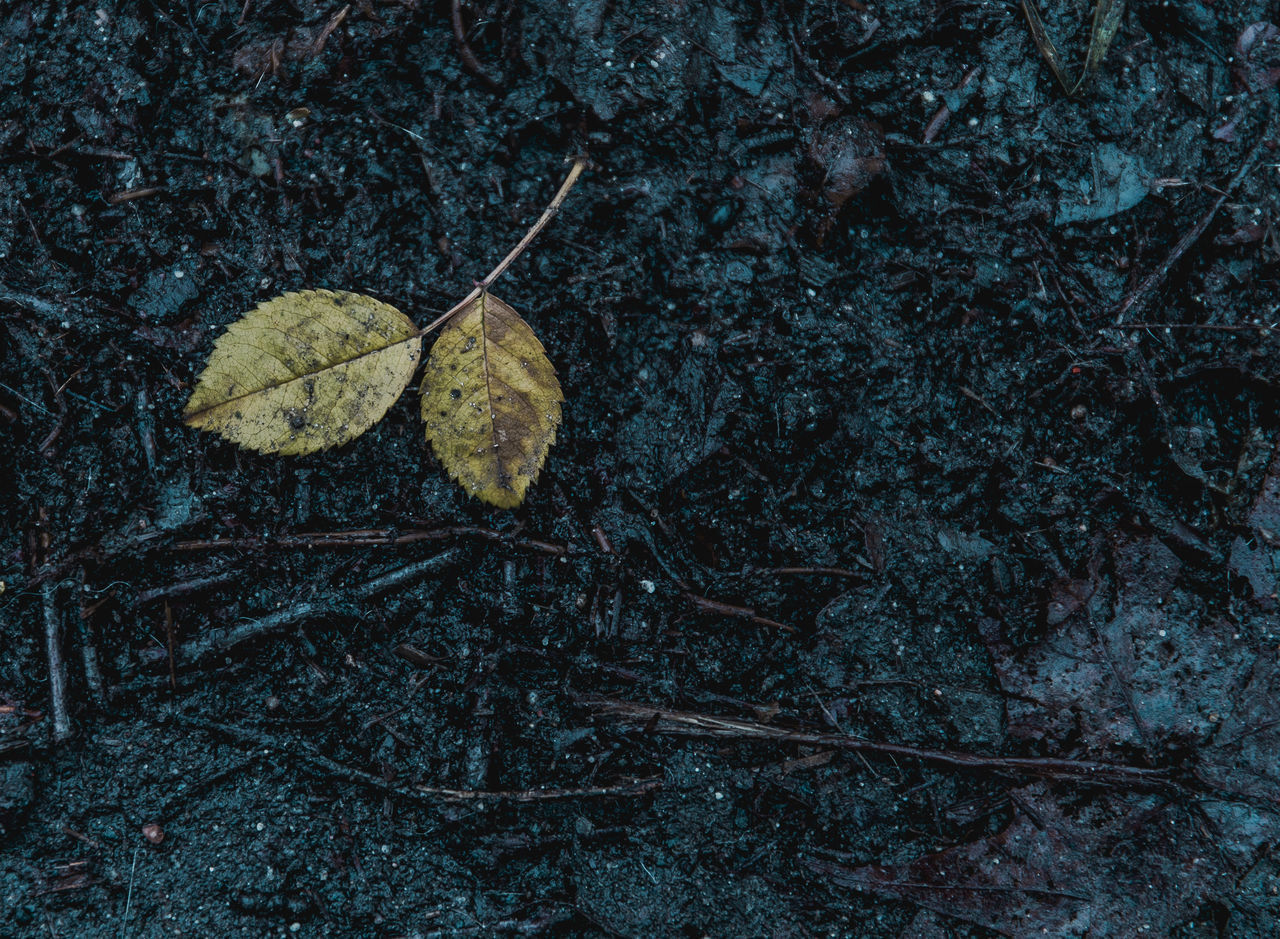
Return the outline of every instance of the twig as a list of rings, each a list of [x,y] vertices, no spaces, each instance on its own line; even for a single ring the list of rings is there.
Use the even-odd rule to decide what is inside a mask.
[[[106,196],[106,202],[110,205],[117,205],[163,193],[168,190],[163,186],[145,186],[119,191]]]
[[[204,731],[229,739],[237,745],[259,751],[276,750],[287,756],[294,765],[301,764],[326,777],[371,789],[383,794],[419,804],[462,803],[490,801],[528,803],[594,798],[624,797],[640,795],[662,788],[664,778],[657,776],[627,781],[612,786],[509,790],[458,789],[418,785],[403,787],[393,785],[380,776],[347,766],[322,755],[306,745],[285,748],[270,737],[230,725],[182,716],[173,719],[178,725]]]
[[[569,173],[550,203],[539,218],[512,251],[462,300],[419,332],[419,335],[426,335],[444,323],[479,297],[517,259],[557,212],[580,175],[586,169],[587,159],[580,156],[575,161]]]
[[[1100,65],[1120,25],[1123,15],[1123,0],[1096,0],[1087,56],[1079,78],[1073,84],[1068,81],[1056,49],[1046,30],[1035,6],[1034,0],[1022,0],[1022,8],[1028,22],[1033,39],[1051,71],[1068,96],[1074,96]]]
[[[454,41],[459,57],[468,73],[483,83],[490,91],[497,92],[502,91],[502,85],[490,76],[481,65],[467,41],[461,11],[460,0],[451,0],[451,19]]]
[[[282,548],[344,548],[384,546],[401,546],[424,541],[435,541],[461,537],[472,537],[482,540],[504,544],[554,556],[564,556],[576,553],[570,547],[536,539],[520,539],[496,530],[474,526],[449,526],[437,528],[403,531],[392,529],[366,529],[286,534],[265,538],[248,538],[180,541],[172,545],[172,550],[182,552],[221,550],[260,550]],[[139,602],[143,602],[143,598],[155,599],[156,590],[139,596]]]
[[[12,305],[26,309],[48,319],[62,318],[67,314],[65,307],[36,295],[10,289],[0,285],[0,304]]]
[[[831,877],[834,883],[855,889],[875,891],[910,891],[1013,894],[1058,899],[1071,899],[1079,901],[1089,901],[1089,897],[1067,891],[1016,884],[984,884],[974,885],[955,882],[937,883],[899,881],[877,878],[862,879],[855,870],[828,861],[812,858],[804,861],[809,868],[817,873]]]
[[[726,616],[743,619],[756,624],[778,629],[790,633],[795,632],[795,627],[775,621],[759,615],[751,608],[713,600],[685,590],[684,597],[701,611]]]
[[[94,704],[100,708],[107,704],[106,688],[99,662],[99,658],[88,621],[93,611],[85,608],[85,571],[81,566],[77,579],[77,597],[79,598],[80,612],[76,619],[76,625],[86,682]]]
[[[1133,290],[1124,298],[1117,308],[1115,322],[1116,326],[1124,325],[1126,316],[1138,303],[1144,303],[1151,292],[1166,279],[1171,269],[1194,243],[1203,235],[1222,206],[1254,167],[1268,134],[1262,133],[1226,187],[1193,227],[1184,234],[1164,260]]]
[[[813,575],[841,577],[855,579],[861,579],[865,576],[863,573],[844,568],[824,566],[790,566],[786,567],[753,568],[726,575],[732,577],[749,577],[775,575],[780,576],[796,576]]]
[[[687,712],[669,711],[650,706],[608,699],[585,699],[584,704],[597,714],[625,722],[649,732],[688,736],[753,740],[836,748],[851,752],[910,758],[963,770],[986,770],[1017,776],[1147,790],[1173,787],[1176,783],[1166,770],[1117,764],[1056,758],[1026,758],[993,756],[957,751],[934,750],[843,735],[797,732],[748,721]]]
[[[93,643],[88,624],[81,619],[78,623],[78,629],[83,667],[88,688],[95,704],[100,707],[106,706],[107,701],[106,688],[100,666],[96,648]]]
[[[346,4],[343,8],[336,12],[316,36],[310,46],[308,52],[310,56],[314,57],[322,53],[330,36],[344,22],[351,10],[351,4]]]
[[[1133,328],[1162,329],[1181,329],[1230,332],[1267,331],[1277,329],[1280,324],[1250,324],[1238,325],[1216,324],[1179,323],[1163,322],[1131,322],[1124,325]]]
[[[938,109],[925,127],[922,136],[922,142],[928,144],[932,142],[946,125],[953,113],[951,108],[944,102]],[[968,87],[981,71],[981,66],[974,66],[965,73],[957,87],[952,90],[955,94]]]
[[[167,585],[163,587],[149,589],[140,592],[135,599],[135,605],[140,606],[159,600],[168,600],[220,586],[237,578],[238,574],[229,571],[213,575]],[[216,546],[217,541],[208,543]]]
[[[198,639],[179,648],[173,657],[177,665],[195,664],[209,657],[226,652],[240,644],[280,633],[298,623],[324,615],[336,606],[355,601],[364,600],[409,583],[426,575],[441,570],[455,562],[461,555],[461,549],[450,548],[430,558],[406,565],[344,592],[333,592],[311,600],[301,601],[262,617],[236,626],[208,630]],[[139,651],[139,657],[144,664],[151,665],[165,661],[170,656],[167,648],[150,648]]]
[[[140,848],[135,848],[131,866],[131,870],[126,899],[126,905],[122,920],[122,939],[127,939],[132,897],[136,875],[137,861]]]
[[[169,684],[170,691],[177,692],[177,682],[175,658],[174,652],[175,648],[174,625],[170,603],[166,599],[164,603],[165,649],[168,666]]]
[[[71,736],[71,727],[66,697],[66,672],[61,650],[61,617],[56,602],[56,591],[54,583],[46,581],[42,586],[44,632],[50,684],[51,710],[53,722],[53,738],[55,743],[65,742]]]

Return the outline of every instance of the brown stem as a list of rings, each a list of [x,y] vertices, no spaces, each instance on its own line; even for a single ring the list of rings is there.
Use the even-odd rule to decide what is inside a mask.
[[[1154,289],[1164,282],[1172,269],[1192,245],[1203,235],[1221,208],[1257,164],[1258,158],[1268,136],[1267,131],[1272,125],[1268,124],[1224,189],[1191,229],[1186,232],[1162,262],[1148,274],[1146,278],[1123,299],[1116,311],[1115,326],[1123,326],[1127,316],[1135,307],[1145,303]]]
[[[313,599],[300,601],[256,619],[235,625],[208,629],[197,639],[178,648],[173,658],[179,666],[192,665],[226,652],[239,645],[282,633],[296,624],[323,616],[336,607],[373,597],[444,569],[459,559],[461,551],[455,547],[429,558],[409,564],[354,587],[323,594]],[[145,665],[155,665],[171,657],[167,648],[146,648],[138,651],[138,658]]]
[[[386,795],[424,804],[482,802],[486,801],[523,803],[640,796],[661,788],[664,780],[658,776],[623,781],[613,785],[575,788],[542,788],[515,790],[454,789],[421,785],[395,786],[382,777],[339,763],[304,745],[285,750],[276,739],[236,726],[183,716],[175,719],[177,725],[200,730],[232,741],[237,745],[264,752],[277,751],[303,767],[332,779],[368,788]]]
[[[466,38],[466,32],[462,19],[460,0],[451,0],[451,21],[456,48],[466,70],[485,85],[490,91],[498,92],[502,90],[501,84],[488,75],[477,59]]]
[[[62,634],[62,615],[56,600],[56,588],[51,582],[45,582],[42,587],[44,634],[49,675],[51,710],[53,721],[53,738],[56,743],[64,743],[71,735],[71,726],[67,700],[66,672],[61,650]]]
[[[229,550],[255,550],[301,548],[346,548],[407,545],[423,541],[436,541],[470,537],[554,556],[566,556],[576,553],[572,547],[536,539],[517,538],[502,532],[478,526],[448,526],[405,530],[389,529],[362,529],[318,532],[288,533],[266,538],[228,538],[179,541],[170,546],[172,551],[182,552]],[[138,603],[177,593],[189,585],[178,584],[173,587],[149,591],[139,595]],[[225,576],[192,583],[201,588],[223,582]]]
[[[838,734],[797,732],[749,721],[688,712],[670,711],[645,705],[607,699],[588,699],[584,703],[596,713],[633,724],[653,733],[766,741],[835,748],[853,752],[912,758],[957,769],[986,770],[1021,777],[1045,778],[1080,783],[1147,790],[1171,787],[1174,781],[1166,770],[1126,765],[1058,758],[1035,758],[1003,757],[957,751],[935,750]]]
[[[586,158],[580,156],[575,161],[568,175],[551,201],[540,217],[510,253],[482,280],[473,289],[464,299],[419,332],[419,336],[424,336],[442,325],[457,313],[475,301],[519,257],[557,212],[580,175],[586,167]]]

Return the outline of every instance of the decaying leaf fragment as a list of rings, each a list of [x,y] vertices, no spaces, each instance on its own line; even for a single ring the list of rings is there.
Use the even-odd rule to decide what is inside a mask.
[[[539,339],[512,307],[484,290],[445,324],[427,359],[422,386],[422,412],[427,435],[440,462],[465,490],[478,498],[502,509],[520,505],[530,484],[535,482],[555,437],[564,398],[553,368]]]
[[[218,340],[183,414],[188,425],[217,433],[247,449],[290,455],[309,453],[348,443],[378,421],[404,390],[415,371],[422,347],[419,331],[407,317],[392,306],[356,293],[313,290],[285,294],[262,303],[231,326]]]

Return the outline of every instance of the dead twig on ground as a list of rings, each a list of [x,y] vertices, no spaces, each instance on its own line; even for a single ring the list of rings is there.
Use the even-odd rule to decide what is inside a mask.
[[[323,616],[334,610],[355,601],[365,600],[446,568],[461,558],[460,548],[450,548],[433,557],[406,565],[358,586],[296,603],[267,615],[236,626],[210,629],[197,639],[174,650],[171,657],[176,665],[192,665],[218,654],[224,653],[241,644],[278,634],[301,622]],[[161,647],[144,649],[138,655],[145,665],[157,664],[170,659],[170,649]]]
[[[1127,315],[1135,308],[1145,304],[1154,290],[1167,278],[1172,268],[1205,232],[1221,208],[1257,164],[1259,155],[1268,137],[1268,133],[1262,132],[1237,171],[1224,189],[1191,229],[1186,232],[1160,264],[1147,275],[1138,286],[1128,293],[1116,309],[1114,326],[1124,326]]]
[[[922,143],[929,144],[934,140],[946,125],[953,113],[951,107],[944,102],[938,109],[927,124],[922,135]],[[959,84],[952,91],[957,94],[967,88],[981,72],[981,66],[974,66],[964,74]]]
[[[474,538],[554,556],[567,556],[576,553],[572,547],[539,540],[518,538],[496,530],[474,526],[447,526],[435,528],[407,530],[387,529],[368,529],[286,534],[265,538],[239,538],[188,540],[174,543],[171,550],[178,552],[225,550],[260,550],[298,548],[332,549],[385,546],[401,546],[424,541],[438,541],[459,538]]]
[[[460,0],[451,0],[451,22],[455,47],[466,71],[482,83],[491,91],[497,93],[503,90],[502,85],[490,76],[481,65],[470,46],[466,38],[466,31],[463,23]]]
[[[79,588],[77,592],[80,605],[80,615],[76,618],[77,636],[80,645],[81,657],[87,685],[94,704],[103,708],[108,701],[105,683],[100,667],[98,654],[93,639],[88,621],[91,611],[86,610],[84,602],[85,592],[85,576],[83,568],[79,571],[78,584]]]
[[[663,778],[657,776],[625,781],[609,786],[573,788],[540,788],[516,790],[483,790],[425,786],[396,786],[379,776],[341,764],[316,752],[306,745],[282,746],[280,742],[266,735],[231,725],[182,716],[172,719],[177,726],[199,730],[224,738],[236,745],[266,755],[264,751],[277,751],[289,758],[291,765],[300,765],[325,778],[370,789],[384,795],[419,804],[493,802],[527,803],[576,800],[590,798],[633,797],[662,788]]]
[[[790,633],[796,632],[795,627],[758,615],[753,608],[713,600],[685,590],[684,597],[700,611],[708,613],[742,619],[746,620],[755,624],[778,629]]]
[[[46,581],[42,588],[42,599],[44,634],[49,676],[54,743],[62,743],[71,737],[71,726],[67,702],[67,685],[65,665],[62,654],[62,618],[56,602],[56,585]]]
[[[854,579],[865,579],[865,573],[839,567],[821,566],[790,566],[787,567],[751,568],[739,572],[723,575],[727,577],[743,578],[761,576],[803,576],[808,575],[831,576]]]
[[[928,749],[837,734],[798,732],[745,720],[669,710],[619,700],[586,698],[583,702],[593,713],[653,733],[802,745],[843,750],[847,752],[914,759],[955,769],[994,772],[1021,778],[1035,778],[1119,788],[1147,790],[1173,788],[1177,783],[1167,770],[1064,758],[1004,757],[954,751]]]

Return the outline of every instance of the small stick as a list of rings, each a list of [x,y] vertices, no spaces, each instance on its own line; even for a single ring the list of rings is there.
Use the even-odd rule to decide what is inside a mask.
[[[233,572],[225,572],[218,574],[199,578],[141,591],[135,599],[135,605],[141,606],[159,600],[168,600],[222,585],[239,576]],[[217,541],[208,543],[216,546]]]
[[[926,144],[931,143],[946,125],[953,113],[948,105],[943,103],[935,113],[924,129],[922,136],[922,142]],[[960,82],[953,92],[958,92],[968,87],[981,71],[981,66],[974,66],[965,73]]]
[[[145,186],[116,192],[107,196],[106,200],[109,205],[114,205],[145,198],[165,192],[166,188],[162,186]]]
[[[650,732],[689,736],[768,741],[916,759],[961,770],[988,770],[1021,777],[1044,778],[1098,785],[1148,790],[1171,787],[1176,784],[1166,770],[1126,765],[1059,758],[1029,758],[992,756],[958,751],[934,750],[837,734],[796,732],[755,722],[687,712],[671,711],[629,702],[606,699],[586,699],[587,706],[601,715],[626,721]]]
[[[801,566],[797,567],[758,568],[749,573],[764,575],[768,574],[779,575],[821,575],[843,577],[858,579],[864,577],[862,573],[843,568],[819,566]]]
[[[1256,165],[1257,159],[1267,137],[1267,133],[1262,133],[1227,186],[1192,228],[1184,234],[1167,256],[1139,285],[1126,296],[1117,308],[1115,326],[1123,326],[1128,312],[1141,302],[1145,302],[1148,294],[1166,279],[1172,268],[1192,245],[1203,235],[1222,206]]]
[[[451,22],[456,48],[466,70],[485,85],[491,91],[499,93],[502,89],[501,84],[492,78],[482,67],[466,39],[466,35],[461,12],[460,0],[451,0]]]
[[[96,647],[93,643],[90,626],[88,621],[92,611],[85,609],[84,601],[85,593],[85,579],[84,568],[79,571],[77,594],[80,600],[81,613],[76,619],[76,627],[80,644],[81,656],[87,685],[94,703],[99,707],[104,707],[108,701]]]
[[[569,173],[550,203],[540,217],[516,246],[464,299],[419,332],[420,337],[430,333],[481,296],[498,277],[517,259],[557,212],[580,175],[586,169],[587,159],[580,156],[575,161]]]
[[[270,738],[234,726],[188,717],[176,717],[175,722],[180,726],[197,729],[229,739],[238,745],[258,751],[276,750],[291,760],[332,779],[357,785],[394,797],[421,804],[435,805],[441,802],[460,803],[492,801],[526,803],[640,795],[663,787],[663,778],[659,776],[637,779],[610,786],[552,789],[493,790],[459,789],[418,785],[407,787],[394,786],[381,777],[334,761],[305,746],[286,750]]]
[[[335,606],[357,600],[364,600],[406,584],[425,575],[436,572],[455,562],[463,553],[457,548],[451,548],[433,557],[406,565],[346,591],[329,593],[318,598],[299,602],[254,620],[235,626],[207,630],[200,638],[176,650],[173,659],[177,665],[195,664],[214,655],[224,653],[243,643],[277,634],[300,622],[322,616]],[[139,657],[144,665],[158,664],[171,656],[167,648],[150,648],[139,651]]]
[[[55,588],[51,582],[45,582],[42,587],[44,631],[50,683],[51,709],[53,722],[53,738],[55,743],[65,742],[71,736],[71,726],[66,697],[66,672],[61,649],[61,617],[56,603]]]
[[[122,923],[122,937],[127,938],[133,891],[136,878],[136,873],[138,856],[141,849],[135,847],[132,860],[130,877],[127,890],[126,905],[124,912]]]
[[[1268,331],[1280,328],[1280,324],[1258,324],[1236,325],[1157,322],[1131,322],[1124,325],[1131,328],[1164,329],[1181,329],[1230,332]]]
[[[176,670],[174,652],[175,647],[174,632],[174,626],[170,603],[165,599],[164,606],[164,617],[166,644],[170,691],[177,692]]]
[[[687,591],[684,594],[685,598],[701,611],[715,614],[744,619],[755,624],[778,629],[790,633],[795,632],[795,627],[784,624],[758,615],[754,609],[713,600]]]
[[[535,539],[516,539],[496,530],[473,526],[450,526],[438,528],[403,531],[392,529],[363,529],[323,532],[284,534],[270,538],[249,538],[180,541],[172,545],[172,550],[183,552],[218,550],[255,550],[279,548],[341,548],[385,546],[401,546],[424,541],[446,540],[457,537],[473,537],[487,541],[501,543],[554,556],[565,556],[578,553],[570,547]],[[139,596],[139,602],[143,602],[143,598],[152,599],[156,591],[150,591]]]

